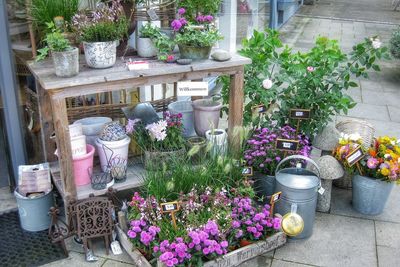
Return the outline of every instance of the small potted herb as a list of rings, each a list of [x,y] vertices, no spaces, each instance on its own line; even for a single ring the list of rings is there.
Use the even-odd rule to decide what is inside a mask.
[[[139,31],[139,35],[137,41],[137,51],[139,56],[142,57],[153,57],[157,55],[157,49],[154,43],[161,35],[160,30],[157,26],[154,26],[150,23],[148,23],[141,27]]]
[[[78,48],[71,46],[69,41],[68,41],[60,30],[55,28],[54,23],[48,23],[48,28],[51,29],[51,32],[47,34],[44,40],[46,46],[38,50],[39,54],[37,57],[37,61],[42,60],[50,53],[52,57],[53,62],[56,76],[61,77],[71,77],[77,75],[79,72],[79,52]]]
[[[105,68],[112,67],[116,61],[116,50],[118,43],[123,37],[127,35],[128,27],[128,21],[119,0],[113,0],[106,4],[104,3],[99,5],[97,9],[86,13],[82,12],[75,15],[72,20],[72,24],[77,32],[80,39],[83,43],[86,61],[88,66],[94,68]]]

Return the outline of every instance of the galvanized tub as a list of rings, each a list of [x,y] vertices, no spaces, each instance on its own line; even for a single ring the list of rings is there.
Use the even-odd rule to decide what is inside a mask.
[[[298,239],[309,238],[312,235],[316,209],[318,192],[321,183],[320,178],[319,166],[312,160],[306,157],[299,155],[294,155],[286,158],[279,163],[276,170],[276,177],[275,192],[282,192],[281,199],[276,204],[276,212],[282,215],[291,212],[291,207],[293,203],[297,203],[297,213],[304,219],[304,229],[300,234],[291,238]],[[303,160],[315,166],[317,171],[317,173],[307,170],[301,167],[291,167],[280,170],[282,164],[291,160]]]

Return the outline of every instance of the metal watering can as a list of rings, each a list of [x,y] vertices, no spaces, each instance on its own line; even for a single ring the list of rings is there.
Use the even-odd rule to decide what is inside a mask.
[[[276,212],[283,215],[282,228],[288,235],[295,239],[301,239],[310,237],[312,234],[315,216],[317,202],[318,190],[321,187],[320,172],[318,165],[311,159],[300,155],[294,155],[286,158],[279,163],[275,171],[276,179],[275,192],[282,192],[280,201],[276,205]],[[291,160],[303,160],[310,164],[314,165],[317,173],[308,170],[302,167],[301,163],[299,163],[294,167],[280,169],[283,163],[290,161]]]

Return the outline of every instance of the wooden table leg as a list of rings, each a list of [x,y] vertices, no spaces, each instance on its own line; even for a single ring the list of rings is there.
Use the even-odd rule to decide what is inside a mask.
[[[60,174],[64,189],[65,201],[69,202],[77,199],[77,195],[73,172],[73,166],[71,146],[69,131],[69,124],[67,114],[66,100],[62,98],[60,99],[51,97],[51,103],[53,114],[53,121],[55,130],[60,168]]]
[[[40,121],[40,127],[41,127],[40,131],[42,151],[44,159],[44,161],[48,162],[52,162],[58,160],[54,154],[56,147],[54,140],[51,139],[51,135],[53,134],[54,130],[52,119],[52,111],[51,107],[49,94],[45,92],[45,91],[36,80],[36,90],[38,98],[38,106]]]
[[[243,125],[243,115],[244,93],[243,89],[244,77],[244,71],[243,67],[240,71],[235,74],[230,76],[230,92],[229,99],[228,130],[228,138],[230,148],[234,155],[240,151],[240,141],[238,138],[234,138],[233,134],[235,127]]]

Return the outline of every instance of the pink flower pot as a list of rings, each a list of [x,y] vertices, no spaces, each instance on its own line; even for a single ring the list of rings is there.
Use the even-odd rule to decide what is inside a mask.
[[[89,174],[88,169],[93,167],[93,161],[95,149],[94,146],[87,144],[86,147],[87,152],[85,155],[79,156],[73,158],[73,165],[74,169],[75,185],[77,186],[86,185],[91,183],[90,175]]]

